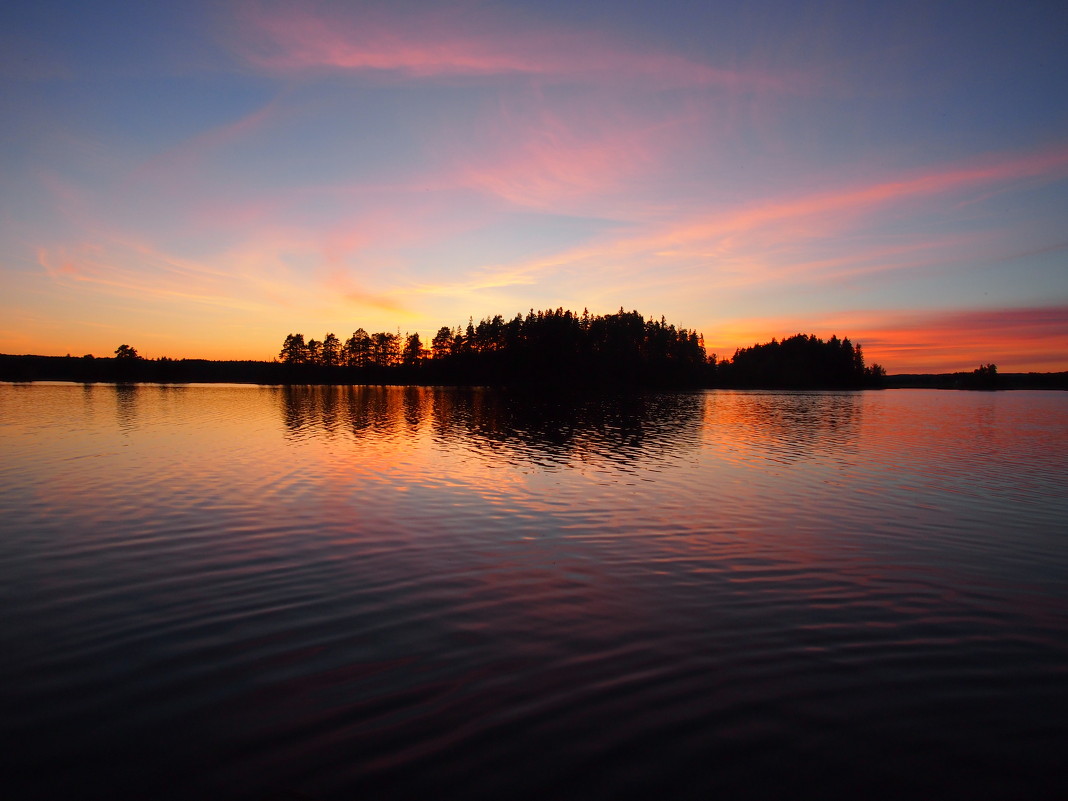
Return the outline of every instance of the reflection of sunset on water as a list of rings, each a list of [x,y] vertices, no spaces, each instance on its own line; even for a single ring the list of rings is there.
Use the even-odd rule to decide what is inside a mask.
[[[0,583],[9,599],[0,682],[24,699],[0,724],[17,762],[6,774],[59,798],[89,779],[136,797],[136,778],[114,771],[134,758],[164,798],[227,797],[291,786],[316,797],[453,797],[614,799],[641,774],[641,795],[777,793],[777,775],[819,768],[818,786],[844,798],[891,757],[901,769],[880,779],[897,794],[934,775],[978,798],[985,788],[1030,775],[1047,788],[1061,754],[1050,733],[1066,714],[1058,666],[1068,659],[1063,528],[1068,427],[1064,393],[715,391],[559,398],[477,390],[396,387],[82,386],[0,384]],[[59,684],[81,700],[69,705],[54,692]],[[80,755],[74,767],[55,760],[56,753]],[[971,754],[967,771],[948,757]]]

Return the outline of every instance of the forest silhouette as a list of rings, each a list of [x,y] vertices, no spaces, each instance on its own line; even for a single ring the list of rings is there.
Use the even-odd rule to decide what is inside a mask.
[[[416,334],[401,336],[383,332],[369,334],[360,328],[342,343],[331,333],[320,342],[294,333],[286,337],[279,355],[280,361],[290,367],[321,375],[323,371],[356,371],[370,376],[397,375],[405,383],[595,387],[599,386],[699,386],[707,381],[709,369],[701,334],[669,324],[664,320],[646,320],[638,313],[621,311],[610,315],[579,314],[561,308],[518,315],[506,321],[500,314],[460,328],[440,327],[427,349]]]
[[[143,358],[133,346],[121,344],[111,357],[0,355],[0,381],[146,382],[173,383],[340,384],[454,386],[503,386],[534,390],[626,388],[854,389],[872,387],[914,387],[958,389],[1068,389],[1068,373],[1002,374],[990,363],[968,373],[887,376],[880,364],[866,364],[862,346],[833,335],[828,341],[804,333],[739,349],[728,359],[706,354],[703,334],[629,310],[598,316],[559,308],[519,314],[506,321],[500,314],[461,326],[441,326],[428,344],[416,333],[369,332],[360,327],[344,340],[329,332],[320,341],[297,332],[286,335],[277,356],[270,361]]]
[[[802,334],[738,350],[730,360],[719,361],[715,355],[706,355],[703,334],[668,323],[664,318],[647,320],[635,310],[597,316],[558,308],[518,315],[507,321],[500,315],[485,318],[476,325],[471,318],[465,328],[442,326],[426,348],[417,334],[369,333],[360,327],[343,342],[331,332],[320,341],[295,332],[286,336],[279,354],[280,362],[296,374],[304,373],[316,383],[349,373],[376,379],[392,376],[402,383],[544,387],[735,387],[854,388],[878,385],[885,373],[879,365],[866,366],[861,348],[834,336],[828,341]]]

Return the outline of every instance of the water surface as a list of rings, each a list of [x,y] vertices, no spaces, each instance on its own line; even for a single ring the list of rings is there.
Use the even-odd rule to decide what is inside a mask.
[[[842,797],[1066,798],[1068,638],[1068,393],[956,393],[929,391],[826,393],[714,392],[539,400],[490,391],[399,388],[48,385],[0,385],[0,691],[4,773],[15,798],[259,798],[294,790],[316,799]]]

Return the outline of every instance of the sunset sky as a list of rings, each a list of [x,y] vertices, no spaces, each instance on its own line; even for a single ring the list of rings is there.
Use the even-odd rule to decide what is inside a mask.
[[[800,332],[851,337],[891,373],[959,370],[994,361],[1002,371],[1068,370],[1068,7],[1059,2],[574,2],[60,2],[7,0],[0,16],[0,353],[109,354],[122,342],[149,356],[271,359],[288,332],[346,337],[356,328],[420,333],[427,342],[439,326],[552,306],[607,314],[625,307],[704,333],[709,350],[727,357],[738,347]]]

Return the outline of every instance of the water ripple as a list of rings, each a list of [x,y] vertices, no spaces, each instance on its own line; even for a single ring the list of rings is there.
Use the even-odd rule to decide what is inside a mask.
[[[1068,789],[1059,765],[1068,710],[1062,690],[1068,666],[1068,497],[1068,405],[1065,394],[715,392],[551,399],[480,390],[125,386],[0,386],[0,597],[5,607],[0,674],[7,783],[19,797],[85,796],[183,798],[201,795],[257,799],[287,788],[318,798],[584,798],[837,796],[1050,797]]]

